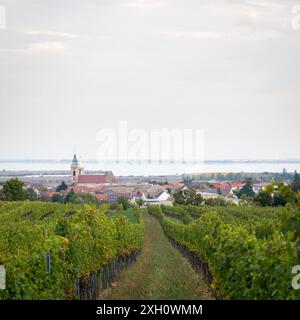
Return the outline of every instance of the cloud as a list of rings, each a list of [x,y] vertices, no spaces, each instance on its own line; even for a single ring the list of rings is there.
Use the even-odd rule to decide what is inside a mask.
[[[18,48],[14,49],[8,48],[4,48],[0,49],[1,52],[18,53],[28,54],[49,53],[61,53],[65,51],[66,47],[65,43],[61,42],[40,42],[42,43],[37,43],[31,44],[24,48]]]
[[[34,35],[49,36],[58,37],[73,38],[78,37],[78,35],[70,33],[61,32],[49,30],[33,30],[35,31],[31,31],[25,32],[25,34],[30,35],[36,36]]]
[[[139,8],[143,9],[144,8],[157,8],[162,6],[163,5],[162,1],[158,0],[135,0],[137,1],[133,1],[125,3],[121,3],[120,6],[123,7]]]
[[[246,3],[246,4],[254,6],[262,7],[267,8],[282,8],[283,6],[282,4],[278,3],[271,2],[267,2],[255,0],[247,0]]]
[[[44,42],[40,43],[30,44],[26,50],[27,52],[32,54],[36,53],[45,52],[61,52],[65,51],[66,46],[65,45],[63,42]]]
[[[162,35],[171,37],[180,38],[204,39],[215,40],[264,40],[277,38],[282,35],[280,32],[272,30],[252,30],[248,28],[239,28],[241,29],[236,29],[228,31],[191,31],[177,30],[173,31],[167,30],[162,30],[161,33]]]

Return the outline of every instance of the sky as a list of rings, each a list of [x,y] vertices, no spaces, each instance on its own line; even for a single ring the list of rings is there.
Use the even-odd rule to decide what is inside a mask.
[[[300,1],[284,0],[80,0],[0,0],[0,8],[5,14],[5,27],[0,29],[0,159],[43,159],[70,158],[75,151],[84,159],[96,159],[99,143],[96,139],[98,131],[104,128],[117,128],[119,121],[126,121],[130,130],[140,128],[147,130],[166,128],[199,129],[204,131],[205,159],[273,159],[300,158],[299,138],[300,134],[300,58],[300,17]]]

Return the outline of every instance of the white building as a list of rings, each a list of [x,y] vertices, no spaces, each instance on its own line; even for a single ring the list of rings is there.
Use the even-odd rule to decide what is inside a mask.
[[[145,202],[146,205],[173,205],[173,199],[171,195],[166,191],[163,191],[155,197],[150,199],[146,199]]]

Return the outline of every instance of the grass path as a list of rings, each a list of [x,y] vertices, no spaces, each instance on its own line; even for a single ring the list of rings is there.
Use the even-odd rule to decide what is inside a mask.
[[[100,299],[116,300],[114,299],[134,300],[143,299],[147,300],[156,299],[165,300],[172,299],[176,300],[183,299],[213,299],[209,291],[207,285],[200,275],[195,272],[185,258],[172,246],[164,235],[162,230],[157,220],[145,213],[143,217],[145,224],[145,241],[143,250],[136,262],[121,274],[117,282],[112,284],[109,290],[101,294]]]

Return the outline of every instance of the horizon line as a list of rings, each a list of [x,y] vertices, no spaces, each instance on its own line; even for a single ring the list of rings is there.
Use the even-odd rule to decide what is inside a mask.
[[[278,159],[274,158],[266,159],[262,158],[258,159],[243,158],[237,159],[228,159],[218,159],[196,160],[172,159],[119,159],[121,160],[116,159],[102,160],[93,159],[89,159],[81,160],[81,162],[86,163],[126,163],[133,162],[138,163],[142,162],[167,163],[210,163],[215,162],[213,163],[223,162],[242,163],[240,162],[256,163],[260,162],[271,163],[277,162],[278,163],[300,163],[300,158],[282,158]],[[65,163],[67,162],[71,163],[72,160],[64,158],[58,159],[60,158],[43,158],[45,159],[37,158],[25,158],[21,159],[13,158],[8,159],[0,159],[0,163],[11,162],[17,163],[30,162],[61,162]]]

